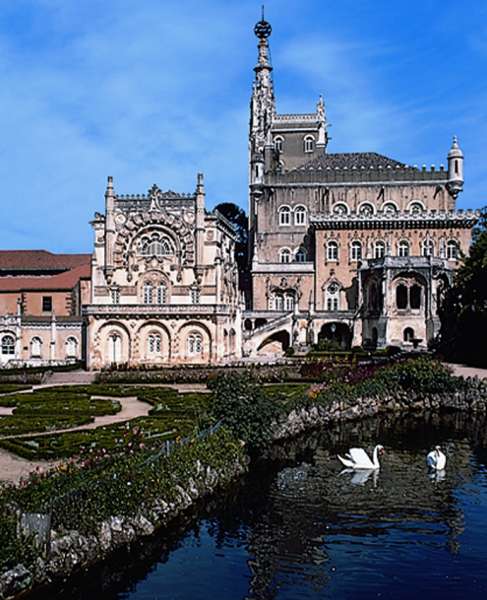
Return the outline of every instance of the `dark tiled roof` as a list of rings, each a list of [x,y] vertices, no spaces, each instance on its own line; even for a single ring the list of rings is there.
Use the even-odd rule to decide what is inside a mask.
[[[57,270],[61,271],[71,269],[83,265],[89,265],[91,260],[91,254],[54,254],[45,250],[0,250],[0,271],[22,271],[45,270]]]
[[[0,277],[0,292],[17,292],[31,290],[72,290],[80,279],[89,279],[91,276],[91,268],[90,264],[84,264],[59,274],[48,276],[32,276],[28,277],[22,276],[10,276]]]
[[[359,169],[363,168],[368,169],[372,168],[376,169],[381,168],[396,168],[398,167],[403,168],[407,166],[403,163],[374,152],[357,152],[353,153],[326,153],[294,169],[299,171],[304,170],[335,169]]]

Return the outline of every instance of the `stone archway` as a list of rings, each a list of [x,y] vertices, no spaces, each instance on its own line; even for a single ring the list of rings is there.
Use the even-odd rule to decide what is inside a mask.
[[[350,348],[352,339],[352,333],[349,326],[347,324],[340,322],[329,322],[331,323],[326,323],[322,326],[318,335],[318,346],[320,341],[327,342],[331,345],[336,345],[337,349],[341,349],[345,350]]]

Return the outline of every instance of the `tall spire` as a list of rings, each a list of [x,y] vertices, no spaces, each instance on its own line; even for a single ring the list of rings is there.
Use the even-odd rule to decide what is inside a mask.
[[[257,64],[254,68],[255,76],[252,93],[251,106],[250,133],[253,150],[259,150],[264,146],[275,110],[275,103],[272,76],[272,70],[268,40],[272,32],[272,27],[264,18],[264,9],[262,6],[262,16],[260,21],[254,26],[254,33],[259,40],[258,47],[258,59]]]

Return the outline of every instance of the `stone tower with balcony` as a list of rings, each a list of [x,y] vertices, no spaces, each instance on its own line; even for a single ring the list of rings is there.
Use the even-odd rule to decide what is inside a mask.
[[[342,346],[356,345],[426,347],[439,332],[438,301],[451,279],[461,254],[468,251],[476,214],[456,210],[456,200],[464,185],[463,154],[455,137],[447,157],[448,166],[415,167],[375,152],[331,153],[329,147],[328,120],[321,95],[314,111],[306,114],[278,114],[269,45],[272,28],[263,18],[254,28],[258,41],[258,56],[250,103],[249,149],[249,199],[251,299],[244,321],[244,350],[249,355],[280,352],[290,346],[297,348],[328,339]]]

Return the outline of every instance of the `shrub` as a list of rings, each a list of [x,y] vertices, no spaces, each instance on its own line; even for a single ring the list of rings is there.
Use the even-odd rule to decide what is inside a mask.
[[[271,440],[271,424],[278,416],[279,410],[272,398],[264,392],[263,388],[255,382],[250,373],[246,372],[238,375],[221,376],[216,380],[211,398],[210,411],[214,418],[222,421],[233,433],[236,437],[246,442],[252,451],[266,446]]]

